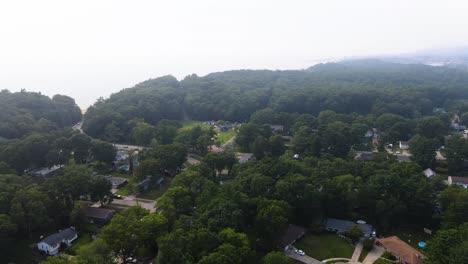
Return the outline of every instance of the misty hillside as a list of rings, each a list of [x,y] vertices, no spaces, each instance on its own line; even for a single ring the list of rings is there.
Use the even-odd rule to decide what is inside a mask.
[[[374,60],[360,60],[340,63],[319,64],[306,70],[284,71],[252,70],[242,70],[213,73],[202,77],[191,75],[178,82],[172,75],[144,81],[132,88],[125,89],[112,95],[107,99],[96,102],[85,114],[84,128],[87,133],[95,137],[113,141],[124,140],[123,136],[132,128],[131,120],[141,119],[153,125],[163,119],[224,120],[235,121],[246,121],[253,112],[266,108],[284,112],[317,114],[324,110],[332,110],[340,113],[379,114],[387,112],[409,117],[431,114],[433,107],[446,106],[450,101],[468,98],[468,73],[460,70],[443,67],[435,67],[423,65],[398,64]]]

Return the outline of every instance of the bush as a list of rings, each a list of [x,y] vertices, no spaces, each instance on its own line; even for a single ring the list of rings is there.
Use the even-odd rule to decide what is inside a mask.
[[[397,259],[393,254],[387,251],[385,251],[383,255],[380,257],[394,261],[398,260]]]
[[[363,240],[363,249],[367,251],[371,251],[373,249],[375,241],[373,238],[367,238]]]

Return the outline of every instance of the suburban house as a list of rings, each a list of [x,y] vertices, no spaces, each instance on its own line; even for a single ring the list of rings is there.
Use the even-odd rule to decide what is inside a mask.
[[[219,147],[215,145],[210,145],[208,148],[210,152],[217,153],[223,152],[225,150],[221,147]]]
[[[429,168],[427,168],[427,169],[423,171],[423,174],[428,178],[430,178],[436,175],[437,175],[436,172]]]
[[[108,223],[113,216],[115,212],[115,210],[108,209],[104,208],[94,207],[87,207],[84,211],[85,216],[90,223],[99,223],[103,224]]]
[[[238,153],[237,156],[238,160],[239,158],[239,163],[244,163],[254,158],[254,157],[253,153]]]
[[[281,249],[285,251],[287,251],[290,246],[305,235],[307,231],[304,227],[299,226],[290,224],[279,241],[278,244],[279,249]]]
[[[47,237],[38,243],[37,242],[37,247],[40,251],[44,251],[46,254],[51,255],[57,255],[59,252],[60,248],[62,245],[67,246],[67,247],[71,245],[73,241],[77,239],[78,236],[77,233],[73,227],[71,227],[64,230],[62,230]]]
[[[338,219],[332,218],[328,218],[325,223],[326,229],[330,231],[336,232],[340,234],[344,234],[349,230],[350,230],[353,225],[358,225],[363,233],[365,237],[369,237],[372,235],[373,229],[372,225],[366,223],[361,221],[356,222]]]
[[[284,130],[284,126],[282,125],[270,125],[271,131],[274,134],[281,134],[283,131]]]
[[[112,188],[115,189],[119,188],[123,185],[127,183],[128,183],[128,179],[120,177],[106,176],[105,176],[111,183],[112,184]]]
[[[401,263],[412,264],[422,264],[425,256],[417,250],[412,247],[400,239],[396,236],[393,236],[381,239],[376,241],[376,245],[381,246],[398,258]]]
[[[127,151],[117,151],[115,159],[116,162],[123,161],[127,160],[129,157],[129,155]]]
[[[375,157],[375,153],[370,151],[355,151],[355,160],[370,161],[372,161]]]
[[[409,142],[407,141],[399,141],[399,148],[403,150],[405,150],[409,149]]]
[[[151,180],[152,179],[148,178],[139,182],[137,186],[138,186],[138,190],[141,192],[145,192],[149,190],[151,184]]]
[[[449,176],[448,179],[448,183],[449,185],[456,184],[454,185],[459,185],[465,188],[468,188],[468,177],[461,177]]]
[[[34,170],[31,172],[29,173],[33,176],[51,177],[56,175],[56,173],[64,166],[60,165],[54,165],[50,167],[44,167]]]
[[[397,161],[400,162],[410,162],[411,160],[411,155],[400,154],[396,154],[393,156],[395,156]]]

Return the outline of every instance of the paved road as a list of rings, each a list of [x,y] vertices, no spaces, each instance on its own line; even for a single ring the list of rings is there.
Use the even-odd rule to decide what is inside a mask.
[[[385,251],[385,249],[383,248],[378,246],[374,246],[374,247],[368,254],[363,261],[363,264],[371,264],[375,262],[378,258],[382,256]]]
[[[306,255],[305,256],[301,256],[293,252],[295,251],[291,250],[288,250],[284,252],[288,257],[306,264],[322,264],[322,262]]]
[[[154,207],[156,202],[144,202],[130,199],[124,198],[126,199],[114,199],[112,203],[111,204],[127,206],[136,206],[138,205],[144,208],[149,210],[151,212],[155,212],[155,207]]]

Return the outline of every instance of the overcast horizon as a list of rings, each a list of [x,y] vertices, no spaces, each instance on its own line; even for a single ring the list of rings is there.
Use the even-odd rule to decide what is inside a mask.
[[[0,33],[2,37],[0,44],[0,89],[38,91],[46,95],[63,94],[73,97],[81,108],[85,108],[94,103],[97,98],[104,97],[148,79],[170,74],[180,79],[192,73],[200,75],[227,70],[246,69],[268,69],[272,70],[303,69],[322,61],[335,60],[347,57],[401,54],[436,48],[468,46],[468,34],[462,34],[468,27],[468,4],[463,1],[373,1],[369,0],[347,1],[266,1],[172,1],[168,2],[142,1],[86,1],[73,2],[53,0],[35,1],[20,1],[0,2]]]

